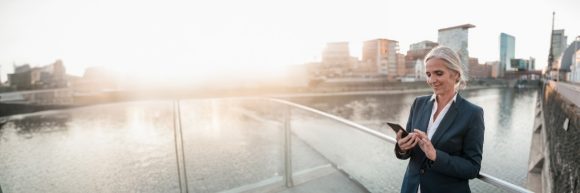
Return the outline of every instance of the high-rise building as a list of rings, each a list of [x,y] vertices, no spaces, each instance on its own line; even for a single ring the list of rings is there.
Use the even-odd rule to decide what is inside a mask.
[[[415,78],[415,80],[421,79],[423,75],[424,69],[423,71],[424,66],[423,62],[424,58],[428,53],[430,51],[438,45],[438,43],[426,40],[417,43],[411,44],[409,49],[405,57],[406,67],[406,76]]]
[[[565,34],[565,33],[564,29],[560,29],[558,30],[553,30],[552,37],[552,53],[554,57],[554,60],[558,60],[568,45],[567,44],[567,37]]]
[[[556,65],[560,65],[559,63],[560,56],[564,50],[567,45],[567,38],[565,34],[563,29],[558,30],[554,30],[555,12],[553,12],[552,28],[550,40],[551,40],[549,53],[548,58],[548,64],[547,69],[549,78],[559,80],[563,77],[560,67],[556,67]]]
[[[506,69],[507,70],[512,71],[517,70],[517,66],[515,67],[511,65],[511,59],[515,58],[515,37],[511,35],[504,33],[500,33],[500,57],[498,75],[500,77],[504,77]]]
[[[463,65],[465,65],[467,71],[469,71],[468,66],[469,59],[468,44],[468,28],[475,28],[475,25],[469,24],[462,25],[451,27],[440,29],[438,31],[438,41],[439,45],[447,46],[457,52],[460,58]]]
[[[376,39],[363,42],[363,48],[362,61],[365,66],[359,69],[371,74],[385,76],[390,79],[394,79],[397,74],[397,55],[399,48],[398,41],[386,39]]]

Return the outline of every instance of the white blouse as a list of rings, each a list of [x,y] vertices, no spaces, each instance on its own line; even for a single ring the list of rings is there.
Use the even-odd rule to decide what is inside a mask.
[[[436,95],[434,93],[432,96],[430,100],[431,101],[435,100],[432,110],[427,130],[428,138],[431,139],[434,134],[435,133],[443,118],[445,116],[449,109],[452,103],[456,101],[457,94],[456,92],[453,98],[441,111],[438,115],[436,119],[433,119],[433,118],[438,107],[438,103],[436,99]]]

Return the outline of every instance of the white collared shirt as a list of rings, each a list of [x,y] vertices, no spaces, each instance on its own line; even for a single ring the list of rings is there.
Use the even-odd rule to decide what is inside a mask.
[[[436,100],[434,102],[434,103],[431,114],[428,127],[427,130],[428,138],[431,139],[434,134],[435,133],[443,118],[445,116],[449,109],[452,103],[456,101],[457,94],[456,92],[452,100],[453,101],[448,102],[444,108],[440,112],[435,120],[433,118],[438,107],[438,103],[436,99],[436,95],[434,93],[431,97],[430,101]]]

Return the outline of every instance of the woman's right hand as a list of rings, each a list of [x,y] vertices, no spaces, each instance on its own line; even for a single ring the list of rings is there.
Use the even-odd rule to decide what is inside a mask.
[[[403,153],[408,151],[416,146],[418,142],[417,137],[416,135],[415,137],[415,133],[410,133],[405,137],[401,138],[403,131],[398,131],[396,135],[397,142],[401,150],[404,151]]]

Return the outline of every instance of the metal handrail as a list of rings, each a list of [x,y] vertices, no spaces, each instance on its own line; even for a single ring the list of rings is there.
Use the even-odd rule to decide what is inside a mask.
[[[309,107],[288,101],[280,99],[270,98],[264,98],[273,102],[280,103],[294,107],[314,113],[334,120],[352,127],[369,134],[373,136],[388,142],[395,145],[396,141],[395,138],[391,137],[379,132],[354,122],[348,120],[325,112]],[[523,193],[533,193],[533,192],[524,188],[500,179],[495,177],[491,175],[480,172],[477,178],[482,181],[495,186],[512,192]]]

